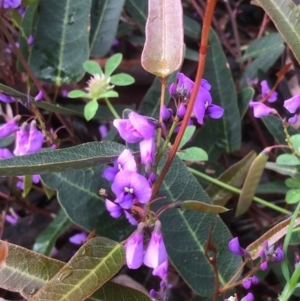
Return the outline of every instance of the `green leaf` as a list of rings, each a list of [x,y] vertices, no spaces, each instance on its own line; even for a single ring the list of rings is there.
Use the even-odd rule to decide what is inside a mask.
[[[179,206],[183,209],[188,210],[198,211],[206,213],[212,213],[216,214],[226,212],[230,209],[217,205],[213,205],[198,201],[183,201],[181,205]]]
[[[43,254],[47,256],[51,256],[51,253],[56,241],[58,237],[64,233],[71,225],[71,222],[64,212],[64,210],[60,209],[55,219],[48,225],[46,229],[41,232],[37,238],[33,247],[33,251]]]
[[[198,62],[199,58],[199,52],[191,49],[190,48],[186,48],[185,51],[185,59],[191,60],[197,62]]]
[[[269,116],[265,117],[262,117],[261,119],[269,131],[275,139],[279,144],[286,144],[286,137],[283,130],[283,126],[281,121],[275,116]],[[300,133],[297,130],[290,126],[288,126],[288,132],[290,136]]]
[[[285,199],[288,205],[289,204],[294,204],[299,202],[300,200],[300,188],[296,189],[290,189],[287,193],[285,197]]]
[[[262,55],[267,54],[269,55],[273,50],[279,47],[282,48],[283,44],[283,40],[280,34],[278,33],[270,33],[258,39],[256,39],[248,45],[245,52],[241,58],[236,61],[241,62],[243,62],[247,60],[262,56]]]
[[[14,176],[21,175],[53,173],[68,170],[87,168],[97,165],[105,164],[113,162],[120,154],[124,150],[123,146],[114,142],[104,141],[102,142],[91,142],[82,144],[72,147],[61,149],[45,151],[33,154],[21,156],[17,156],[12,158],[0,160],[0,176]]]
[[[68,94],[68,98],[86,98],[90,99],[92,97],[89,94],[81,90],[72,90],[74,91],[70,91]]]
[[[285,184],[284,181],[272,181],[274,182],[270,182],[257,185],[256,194],[286,194],[287,190],[288,192],[288,188]]]
[[[114,239],[119,241],[125,239],[132,229],[127,220],[123,219],[115,219],[110,216],[105,206],[105,203],[103,199],[99,194],[99,189],[103,188],[110,191],[110,183],[101,177],[105,167],[94,167],[96,168],[59,173],[43,175],[41,177],[42,181],[49,187],[57,191],[57,196],[58,200],[68,216],[74,223],[89,231],[96,230],[97,234]]]
[[[85,105],[84,110],[84,116],[87,121],[91,120],[95,115],[98,109],[99,105],[97,100],[95,99],[93,99]]]
[[[256,0],[262,7],[266,12],[272,20],[280,33],[293,52],[299,63],[300,61],[300,53],[299,49],[300,37],[300,25],[298,24],[299,20],[299,13],[300,15],[299,7],[291,1],[271,0]]]
[[[31,251],[19,246],[8,243],[8,255],[5,266],[0,271],[0,279],[1,287],[14,292],[18,292],[26,299],[31,297],[57,273],[64,266],[63,262],[59,261]],[[123,301],[132,300],[151,301],[145,295],[130,288],[126,287],[126,288],[118,284],[107,282],[86,301]],[[140,299],[126,299],[127,296],[132,296],[132,298],[142,298]],[[103,294],[108,296],[108,298],[102,298]],[[0,246],[2,246],[4,242],[0,240]],[[118,299],[109,298],[112,295]],[[23,261],[19,261],[21,257]]]
[[[281,164],[291,165],[295,165],[300,164],[300,163],[299,159],[295,156],[291,154],[283,154],[279,155],[276,159],[276,163]]]
[[[111,282],[108,282],[103,286],[88,299],[88,301],[151,301],[151,300],[148,296],[141,292],[132,288],[127,287],[110,281]]]
[[[286,187],[293,188],[300,188],[300,182],[292,178],[289,178],[285,180],[285,183]]]
[[[147,1],[133,0],[126,0],[125,5],[125,9],[134,20],[139,28],[142,34],[144,35],[145,33],[145,28],[148,12],[148,3]]]
[[[238,98],[238,102],[240,117],[242,119],[246,113],[250,102],[253,98],[255,92],[253,88],[251,87],[245,87],[239,92],[237,96]]]
[[[284,45],[280,45],[282,46],[277,47],[268,53],[265,54],[253,60],[251,64],[247,67],[246,71],[243,74],[240,83],[240,88],[247,86],[247,79],[254,80],[252,79],[258,78],[262,80],[260,73],[267,73],[268,71],[282,54],[285,48]]]
[[[229,185],[237,188],[241,187],[247,175],[249,168],[256,156],[256,153],[253,151],[248,154],[241,160],[231,166],[218,177],[218,180]],[[206,190],[206,192],[210,197],[213,203],[219,205],[224,206],[227,202],[233,195],[232,192],[219,186],[215,184],[211,184]]]
[[[106,92],[102,94],[101,94],[99,98],[115,98],[119,96],[119,94],[115,91],[111,90]]]
[[[208,156],[206,152],[202,149],[198,147],[190,147],[188,148],[178,152],[177,153],[178,156],[181,160],[198,162],[201,161],[206,161],[208,160]]]
[[[39,20],[37,26],[37,30],[31,54],[29,60],[29,64],[36,77],[42,80],[54,83],[58,85],[74,83],[78,82],[84,75],[83,63],[88,60],[89,52],[89,17],[91,5],[91,0],[63,0],[57,1],[39,0]]]
[[[93,61],[89,61],[91,60],[84,62],[83,67],[85,70],[87,72],[92,75],[99,74],[99,75],[103,74],[103,72],[100,66],[97,62]]]
[[[120,64],[122,60],[123,56],[121,53],[116,53],[108,59],[105,65],[105,76],[107,77],[111,76],[111,75],[117,68]]]
[[[125,0],[93,0],[91,10],[91,25],[90,42],[91,56],[99,58],[104,56],[107,54],[111,47],[116,34],[119,21],[121,13]]]
[[[236,216],[238,216],[242,214],[247,211],[251,204],[258,184],[268,159],[269,155],[269,149],[266,149],[260,153],[253,161],[250,166],[249,170],[244,183],[241,194],[240,194],[237,206],[236,212]]]
[[[33,46],[29,45],[28,46],[28,41],[27,41],[29,37],[33,32],[33,28],[34,24],[36,21],[37,13],[38,1],[35,1],[35,2],[27,7],[26,11],[22,20],[21,26],[22,30],[20,31],[19,40],[19,49],[26,61],[28,59],[30,48]],[[25,70],[21,62],[18,57],[17,64],[17,70],[20,72],[24,72]]]
[[[160,106],[161,86],[161,80],[157,77],[156,77],[153,82],[151,86],[148,90],[141,103],[139,107],[139,114],[144,115],[158,119],[159,115]],[[171,83],[176,81],[176,76],[177,72],[175,72],[168,76],[166,85],[165,94],[165,100],[164,102],[166,106],[169,104],[170,98],[168,90]]]
[[[216,245],[217,253],[217,264],[220,281],[220,285],[225,284],[233,275],[241,264],[241,259],[229,252],[227,245],[231,238],[230,232],[222,221],[211,214],[186,210],[177,210],[173,209],[165,212],[160,217],[164,239],[169,257],[172,263],[189,286],[198,294],[204,296],[212,296],[214,289],[214,275],[212,267],[208,261],[204,254],[207,241],[211,227],[213,227],[212,236],[212,242]],[[173,203],[179,200],[198,200],[207,204],[211,204],[210,200],[198,182],[187,169],[185,165],[179,158],[175,157],[160,189],[159,196],[163,196],[167,198],[158,202],[160,206],[167,204]],[[158,172],[160,172],[165,160],[164,158],[159,166]]]
[[[54,301],[81,301],[87,298],[120,270],[124,263],[125,257],[124,247],[118,243],[103,237],[97,237],[90,240],[80,248],[68,263],[44,286],[29,300],[32,301],[49,300]]]
[[[200,26],[199,22],[185,15],[184,14],[184,19],[183,17],[184,23],[184,34],[189,37],[193,39],[198,41],[200,34],[201,27]]]
[[[121,74],[118,74],[111,76],[110,81],[113,84],[117,86],[125,86],[133,84],[135,81],[135,79],[131,76],[129,74],[123,73],[119,73]]]
[[[265,166],[267,169],[275,171],[283,175],[291,176],[292,177],[297,180],[300,180],[300,164],[296,165],[294,165],[280,164],[271,162],[267,162],[266,166]]]
[[[196,126],[192,125],[191,126],[187,126],[186,128],[183,136],[178,149],[181,149],[192,137],[196,129]]]
[[[218,119],[212,119],[208,117],[205,123],[205,127],[197,134],[194,141],[196,145],[200,145],[207,152],[210,159],[213,159],[224,152],[230,152],[239,149],[241,141],[241,124],[240,120],[235,86],[231,75],[230,70],[227,66],[227,60],[217,37],[214,32],[211,32],[209,42],[210,45],[205,66],[204,78],[211,84],[211,94],[214,104],[218,105],[224,108],[224,114],[222,118]],[[211,152],[214,151],[216,155],[212,158]]]
[[[131,24],[123,22],[120,20],[119,24],[115,38],[118,39],[130,34],[135,30],[135,27]]]
[[[22,194],[22,198],[23,196],[24,198],[28,195],[31,190],[32,186],[32,175],[25,175],[23,179],[23,183],[24,187]]]
[[[300,155],[300,134],[295,134],[297,135],[292,135],[290,138],[290,142],[292,143],[294,151],[299,155]]]

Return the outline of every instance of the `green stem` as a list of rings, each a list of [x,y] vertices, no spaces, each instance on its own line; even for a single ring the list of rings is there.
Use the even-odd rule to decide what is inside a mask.
[[[117,119],[120,119],[121,118],[114,108],[109,99],[108,98],[104,98],[106,104],[109,109],[114,117]]]
[[[241,190],[237,188],[222,182],[207,175],[196,170],[192,168],[188,167],[188,170],[193,174],[209,182],[219,186],[227,190],[237,194],[241,194]],[[254,195],[253,200],[256,202],[267,207],[284,214],[291,214],[291,211],[285,209],[271,203],[255,196]]]

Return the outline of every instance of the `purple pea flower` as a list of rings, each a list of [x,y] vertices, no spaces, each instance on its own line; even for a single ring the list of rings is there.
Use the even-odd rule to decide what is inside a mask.
[[[268,268],[268,262],[265,261],[261,263],[260,266],[261,270],[264,271]]]
[[[153,164],[154,162],[154,150],[152,146],[154,144],[154,140],[155,130],[155,124],[150,120],[146,117],[138,114],[134,112],[130,112],[128,116],[129,119],[115,119],[113,123],[117,129],[121,137],[126,141],[130,143],[135,143],[140,142],[141,159],[142,163],[146,164],[150,163]],[[153,154],[149,154],[149,152],[153,152]],[[151,147],[151,149],[148,148]]]
[[[298,114],[296,114],[294,115],[288,119],[288,121],[290,124],[294,124],[297,123],[298,119]]]
[[[28,143],[26,147],[26,154],[29,154],[37,152],[41,150],[44,139],[44,134],[36,128],[36,124],[35,120],[33,120],[30,125],[29,135],[28,139]]]
[[[211,85],[204,79],[202,79],[200,85],[193,110],[193,113],[196,117],[199,124],[203,124],[203,118],[207,115],[214,119],[218,119],[223,116],[224,110],[222,107],[212,104],[212,100],[209,90],[210,92]],[[194,82],[187,77],[182,73],[177,73],[177,77],[178,81],[177,85],[173,83],[170,87],[169,91],[172,97],[176,99],[179,98],[183,99],[183,102],[186,103],[189,99],[191,94],[194,87]]]
[[[111,201],[107,199],[106,198],[105,203],[106,209],[109,211],[110,215],[114,218],[118,218],[122,215],[123,209],[118,205]]]
[[[267,81],[265,80],[264,79],[261,83],[261,85],[262,97],[264,98],[271,90],[268,85]],[[277,92],[273,91],[275,92],[272,92],[272,93],[268,99],[268,103],[269,102],[271,103],[276,101],[277,99]]]
[[[183,119],[186,112],[186,108],[184,104],[182,103],[181,103],[176,113],[176,114],[179,118]]]
[[[0,138],[5,138],[14,133],[18,131],[19,130],[19,126],[17,124],[21,117],[19,114],[12,119],[6,123],[4,125],[0,126]]]
[[[27,123],[23,123],[20,129],[16,134],[15,144],[14,155],[18,156],[27,154],[26,153],[26,151],[29,135],[28,129],[28,125]]]
[[[8,214],[6,214],[5,219],[7,222],[13,225],[15,225],[18,221],[20,218],[20,217],[14,210],[10,210],[10,213]]]
[[[137,269],[142,265],[143,261],[143,234],[144,224],[140,222],[135,233],[131,236],[129,238],[125,247],[126,251],[126,262],[127,266],[131,269]]]
[[[254,116],[257,118],[259,118],[263,116],[267,116],[271,114],[276,114],[277,112],[276,110],[267,106],[260,102],[256,102],[250,101],[249,106],[253,108],[254,112]]]
[[[79,245],[83,244],[87,238],[87,234],[83,232],[76,234],[70,237],[69,240],[72,244]]]
[[[242,284],[245,289],[249,289],[251,287],[252,281],[251,283],[251,278],[246,278],[248,279],[244,279],[242,283]]]
[[[259,283],[259,280],[254,274],[251,279],[252,284],[256,285],[257,284]]]
[[[125,149],[120,155],[114,163],[114,167],[109,167],[105,169],[102,176],[109,181],[113,181],[117,173],[122,170],[127,170],[135,172],[137,171],[136,163],[134,157],[129,149]]]
[[[34,39],[32,35],[30,35],[27,40],[27,43],[29,46],[33,44],[34,43]]]
[[[250,259],[250,255],[248,251],[247,250],[240,247],[239,241],[238,237],[236,237],[231,240],[230,241],[228,245],[230,251],[234,254],[240,256],[249,257]]]
[[[166,121],[167,120],[171,117],[171,111],[164,105],[163,105],[160,111],[160,115],[162,119],[162,120]]]
[[[21,189],[24,190],[24,178],[26,177],[22,176],[18,176],[18,179],[21,180],[17,182],[16,186]],[[38,184],[40,181],[40,176],[36,174],[34,175],[32,175],[32,181],[34,184]]]
[[[154,229],[151,235],[151,238],[144,256],[144,261],[143,261],[145,265],[152,268],[156,268],[162,264],[163,262],[167,261],[167,254],[161,231],[161,223],[158,219],[155,223]]]
[[[127,170],[123,170],[118,172],[114,179],[114,181],[111,187],[113,191],[117,197],[114,203],[118,203],[123,209],[130,209],[132,206],[135,199],[136,199],[141,203],[145,203],[149,201],[151,196],[152,192],[151,188],[146,178],[139,174],[135,172]]]
[[[300,94],[298,94],[292,97],[293,98],[288,99],[285,101],[284,102],[284,106],[289,112],[293,114],[294,113],[295,113],[300,106]]]
[[[125,217],[126,217],[128,221],[131,225],[136,226],[138,223],[136,220],[128,211],[124,210]]]
[[[249,293],[239,301],[253,301],[254,299],[254,297],[252,293]]]
[[[34,101],[39,101],[43,99],[44,98],[43,93],[42,91],[39,91],[37,95],[36,95],[34,99],[36,100]]]
[[[152,273],[154,276],[158,276],[159,277],[163,280],[166,278],[168,270],[168,260],[166,260],[166,261],[159,265],[158,267],[154,268]]]
[[[3,93],[0,93],[0,101],[1,101],[5,103],[11,103],[15,102],[15,98],[11,96],[7,95]]]
[[[0,9],[3,6],[4,9],[13,8],[18,8],[16,7],[20,6],[21,2],[21,0],[0,0]]]
[[[0,159],[5,159],[14,157],[13,156],[13,155],[9,149],[5,148],[0,148]]]
[[[98,129],[102,139],[107,136],[108,132],[108,127],[105,125],[103,124],[99,126]]]

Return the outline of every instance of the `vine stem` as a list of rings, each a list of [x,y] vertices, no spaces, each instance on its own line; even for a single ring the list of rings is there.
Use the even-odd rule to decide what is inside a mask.
[[[165,164],[159,177],[153,186],[152,197],[153,198],[156,196],[163,181],[175,156],[183,136],[192,112],[200,85],[204,71],[205,64],[207,51],[208,47],[208,41],[211,23],[216,3],[216,0],[207,0],[207,5],[204,17],[202,31],[202,35],[201,42],[199,50],[199,61],[195,83],[189,103],[181,126],[178,134],[176,137],[174,144],[172,148]]]

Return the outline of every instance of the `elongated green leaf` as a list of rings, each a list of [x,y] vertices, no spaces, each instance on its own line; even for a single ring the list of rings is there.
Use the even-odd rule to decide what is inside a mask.
[[[34,294],[48,281],[63,267],[63,263],[40,254],[31,251],[19,246],[8,243],[8,255],[5,266],[0,271],[0,287],[11,291],[18,292],[27,299]],[[4,241],[0,241],[1,246]]]
[[[149,89],[143,99],[139,108],[139,114],[148,116],[153,117],[157,119],[159,118],[160,103],[161,87],[161,80],[157,77],[156,77],[153,82],[153,83]],[[165,105],[167,106],[170,100],[168,89],[171,84],[171,83],[176,81],[176,74],[175,72],[168,76],[168,77],[166,85],[165,94]]]
[[[292,1],[288,0],[284,1],[280,0],[256,0],[262,7],[266,12],[272,20],[280,33],[293,52],[299,63],[300,61],[300,52],[299,48],[300,38],[300,23],[299,25],[300,11],[298,6]]]
[[[101,57],[105,56],[110,49],[116,34],[120,16],[125,0],[93,0],[91,10],[91,28],[90,41],[91,57]]]
[[[183,59],[183,50],[184,46],[183,37],[183,12],[181,0],[148,0],[148,16],[145,31],[146,29],[146,40],[142,51],[141,62],[144,69],[158,77],[165,78],[170,74],[175,71],[181,66]]]
[[[254,260],[259,257],[260,252],[263,244],[263,242],[267,241],[270,246],[274,244],[278,241],[284,236],[286,235],[292,217],[289,218],[279,223],[271,229],[265,233],[258,239],[252,243],[246,248],[247,250],[250,254],[252,259]],[[295,221],[294,227],[300,225],[300,214],[298,214],[298,216]]]
[[[280,154],[276,159],[276,163],[280,164],[291,165],[295,165],[300,164],[300,162],[299,160],[295,155],[291,154]]]
[[[54,221],[50,223],[48,227],[43,231],[40,234],[37,238],[33,247],[33,250],[44,255],[49,256],[51,255],[51,252],[55,244],[56,239],[62,234],[71,226],[71,222],[62,209],[60,209],[60,210]]]
[[[249,103],[253,98],[255,90],[251,87],[245,87],[238,93],[237,98],[238,96],[238,101],[239,111],[241,119],[243,118],[246,112],[249,105]]]
[[[261,56],[265,54],[268,54],[278,47],[282,47],[283,45],[283,40],[280,34],[278,33],[270,33],[258,39],[257,39],[250,43],[247,48],[241,59],[238,60],[238,62],[243,62],[249,59],[255,58]]]
[[[240,194],[236,211],[236,216],[238,216],[244,213],[250,206],[253,198],[255,194],[256,189],[259,182],[267,161],[269,156],[269,151],[270,150],[266,149],[258,155],[253,161],[250,166],[249,170],[244,183],[241,194]]]
[[[195,162],[206,161],[208,160],[208,156],[206,152],[202,149],[198,147],[190,147],[178,152],[177,151],[177,156],[182,160],[187,161],[191,161]]]
[[[88,301],[151,301],[151,299],[143,293],[137,290],[118,284],[110,281],[111,282],[108,282],[103,286],[88,299]]]
[[[80,248],[68,263],[44,286],[32,297],[28,301],[38,301],[43,300],[60,301],[82,301],[88,297],[99,288],[120,270],[124,263],[125,253],[123,246],[118,243],[103,237],[97,237],[90,240]]]
[[[29,36],[33,34],[33,27],[36,17],[37,9],[38,5],[38,1],[35,1],[35,2],[27,7],[25,14],[22,20],[21,26],[22,30],[20,31],[19,44],[19,48],[24,58],[27,60],[29,55],[29,49],[32,45],[28,45],[28,40]],[[24,72],[25,70],[19,59],[17,61],[17,68],[19,72]]]
[[[285,175],[293,177],[295,179],[300,180],[300,164],[294,165],[284,164],[280,164],[271,162],[267,162],[266,166],[265,166],[267,169],[275,171],[283,175]]]
[[[286,137],[283,130],[283,126],[281,121],[275,116],[266,116],[268,117],[263,117],[261,118],[267,128],[272,135],[279,144],[286,144]],[[288,128],[288,132],[291,136],[299,133],[300,132],[290,126]],[[282,149],[285,150],[287,149]]]
[[[106,164],[112,162],[121,153],[124,148],[123,146],[114,142],[105,141],[101,142],[91,142],[68,148],[55,150],[44,151],[37,153],[28,155],[13,157],[14,158],[0,160],[0,176],[12,176],[21,175],[53,173],[62,171],[86,168],[97,165]]]
[[[65,263],[28,250],[19,246],[8,243],[8,256],[4,268],[0,269],[0,287],[11,291],[18,292],[26,298],[30,298],[57,273],[62,269]],[[93,295],[86,300],[89,301],[126,301],[133,300],[150,301],[150,299],[142,293],[135,290],[115,283],[107,282],[97,291]],[[0,246],[3,246],[3,241],[0,241]]]
[[[105,206],[103,198],[100,197],[99,192],[99,188],[110,189],[110,184],[106,180],[102,178],[104,167],[96,167],[93,168],[82,170],[44,175],[41,176],[42,181],[51,188],[57,191],[57,197],[62,207],[70,219],[76,224],[90,231],[95,229],[97,234],[111,238],[119,241],[125,239],[132,229],[127,220],[123,219],[115,219],[110,216]]]
[[[254,80],[255,78],[259,78],[260,80],[264,79],[260,77],[261,73],[262,73],[266,74],[269,69],[270,69],[280,56],[283,52],[285,48],[284,45],[280,45],[268,53],[264,54],[261,56],[253,60],[251,64],[248,66],[246,70],[242,76],[240,83],[240,88],[243,88],[247,86],[247,79]]]
[[[91,5],[91,0],[63,0],[57,1],[39,0],[39,18],[35,40],[29,60],[30,67],[36,76],[42,80],[54,83],[58,85],[78,82],[84,75],[83,63],[88,60],[89,52],[89,17]]]
[[[217,159],[222,152],[230,152],[239,148],[241,141],[241,126],[236,93],[234,83],[230,71],[227,66],[227,61],[217,37],[214,32],[211,32],[209,42],[210,40],[210,47],[207,56],[204,77],[211,85],[211,94],[214,103],[224,108],[224,116],[218,120],[208,118],[203,129],[196,135],[195,142],[196,145],[200,145],[207,152],[210,159]]]
[[[239,188],[241,187],[247,175],[249,168],[256,156],[256,153],[253,151],[248,154],[241,160],[231,166],[218,177],[218,180],[229,185]],[[211,184],[206,190],[211,199],[213,203],[219,205],[224,206],[227,202],[233,195],[233,193],[217,185]]]
[[[184,14],[184,19],[183,17],[184,23],[184,31],[185,35],[189,37],[195,39],[193,40],[198,40],[200,36],[200,23],[195,20],[185,15]]]
[[[270,182],[257,185],[256,194],[275,194],[273,193],[280,194],[284,194],[290,189],[285,185],[284,181],[273,181],[275,182]]]
[[[145,34],[145,28],[148,12],[148,3],[147,1],[133,0],[126,0],[125,7],[126,10],[129,14],[134,20],[138,26],[142,34]]]
[[[25,106],[27,107],[28,106],[32,103],[35,102],[34,98],[30,96],[16,90],[4,85],[0,83],[0,90],[4,92],[6,94],[14,97],[21,103]]]
[[[196,201],[183,201],[180,207],[186,210],[201,211],[199,212],[210,213],[214,213],[214,214],[226,212],[230,209],[217,205],[213,205],[202,202]]]
[[[186,282],[194,291],[202,296],[211,296],[214,290],[214,274],[212,268],[204,254],[211,226],[213,228],[211,241],[216,245],[218,271],[221,285],[230,279],[241,263],[241,259],[229,252],[227,244],[231,238],[231,236],[227,228],[220,218],[215,218],[215,215],[187,210],[178,210],[175,209],[167,211],[160,217],[164,239],[169,257],[175,267]],[[181,200],[198,200],[207,204],[211,204],[210,200],[198,182],[187,169],[185,165],[179,158],[175,157],[171,166],[160,189],[159,196],[165,196],[166,200],[160,201],[160,206]],[[159,167],[160,172],[164,162]]]

